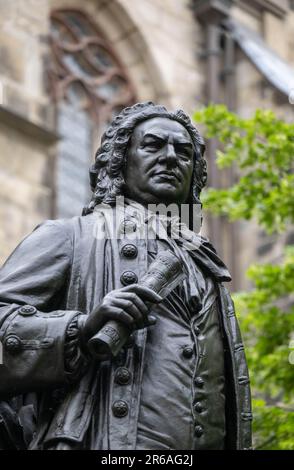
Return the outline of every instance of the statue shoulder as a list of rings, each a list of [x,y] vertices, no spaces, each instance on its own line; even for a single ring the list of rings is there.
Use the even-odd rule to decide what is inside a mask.
[[[59,232],[60,234],[64,234],[72,237],[74,233],[82,231],[89,227],[93,227],[95,223],[95,217],[92,213],[84,216],[76,216],[69,218],[52,219],[48,219],[36,226],[34,230],[51,231]]]
[[[197,248],[191,252],[192,257],[193,257],[198,265],[215,280],[219,283],[222,282],[227,282],[231,281],[231,276],[226,266],[217,253],[215,249],[211,243],[208,239],[202,236],[197,235],[198,238],[197,243]]]

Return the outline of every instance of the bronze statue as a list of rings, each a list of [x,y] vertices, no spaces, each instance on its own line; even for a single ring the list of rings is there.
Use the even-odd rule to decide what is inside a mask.
[[[231,298],[222,282],[230,280],[229,272],[208,240],[192,231],[193,210],[185,224],[181,215],[163,214],[159,207],[200,206],[199,196],[206,179],[203,140],[184,111],[168,112],[165,107],[146,102],[124,109],[113,121],[103,136],[90,175],[93,196],[82,215],[71,219],[46,221],[25,238],[7,260],[0,272],[0,337],[3,349],[3,363],[0,367],[0,444],[2,448],[53,449],[121,449],[127,450],[202,449],[248,449],[251,445],[251,418],[249,381],[244,351]],[[91,341],[104,330],[102,341],[118,343],[120,326],[125,336],[117,349],[90,349]],[[167,288],[166,292],[156,291],[157,283],[140,282],[152,264],[151,273]],[[180,263],[183,272],[178,274],[167,258],[162,257],[161,252],[173,254]]]

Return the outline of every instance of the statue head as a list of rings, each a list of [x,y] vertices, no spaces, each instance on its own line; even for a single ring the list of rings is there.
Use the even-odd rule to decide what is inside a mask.
[[[128,196],[141,203],[161,202],[165,203],[176,202],[192,204],[200,204],[199,195],[206,182],[206,163],[203,157],[205,146],[202,138],[188,116],[181,110],[170,112],[163,106],[147,102],[136,104],[125,109],[115,117],[102,137],[101,144],[95,155],[95,162],[90,169],[90,179],[93,195],[90,204],[84,210],[84,214],[92,212],[97,204],[103,203],[114,205],[118,196]]]

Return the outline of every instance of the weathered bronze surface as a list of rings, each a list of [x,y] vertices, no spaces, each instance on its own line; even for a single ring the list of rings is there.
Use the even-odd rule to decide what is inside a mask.
[[[16,449],[121,449],[127,450],[204,449],[248,449],[251,445],[251,412],[249,381],[244,350],[230,295],[222,283],[230,280],[230,274],[207,239],[192,231],[194,214],[191,208],[200,204],[199,196],[206,179],[206,167],[204,157],[204,142],[184,111],[168,112],[164,107],[148,102],[135,105],[122,111],[113,121],[104,135],[90,174],[93,196],[82,215],[70,219],[46,221],[25,238],[7,260],[0,272],[0,337],[3,349],[3,363],[0,367],[0,447]],[[121,348],[113,355],[102,349],[99,354],[92,354],[88,342],[104,328],[115,344],[118,324],[128,333]],[[151,270],[158,283],[139,283],[159,253],[167,250],[178,258],[185,275],[176,284],[173,263],[162,257],[163,268]],[[163,281],[165,275],[171,289],[163,295],[157,288]],[[188,218],[183,224],[182,207],[190,209]],[[174,209],[181,209],[175,216]]]

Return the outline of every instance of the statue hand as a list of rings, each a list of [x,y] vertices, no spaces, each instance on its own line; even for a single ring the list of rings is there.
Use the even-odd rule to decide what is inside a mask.
[[[157,321],[154,316],[148,315],[151,304],[160,302],[162,298],[149,288],[141,286],[138,284],[132,284],[132,285],[111,291],[103,299],[100,305],[93,309],[93,310],[85,322],[82,333],[83,341],[85,345],[89,339],[96,334],[107,321],[112,320],[116,320],[122,323],[132,331],[136,329],[144,328],[146,326],[152,325]]]

